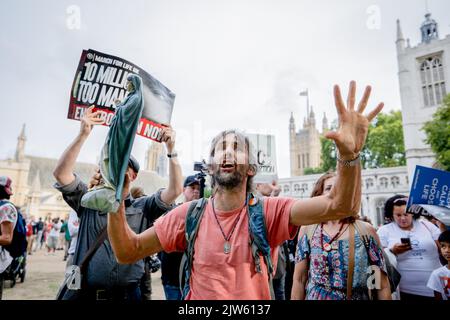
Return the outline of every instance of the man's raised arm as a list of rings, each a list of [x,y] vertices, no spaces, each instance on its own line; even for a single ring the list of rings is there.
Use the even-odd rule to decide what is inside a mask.
[[[163,250],[153,226],[138,235],[130,228],[126,219],[124,202],[123,201],[117,213],[108,213],[108,217],[107,230],[110,242],[117,261],[122,264],[131,264],[143,258]],[[129,179],[128,173],[125,178],[123,190],[123,198],[124,200],[129,191],[130,177]]]
[[[73,174],[75,164],[81,148],[92,130],[93,125],[102,124],[103,120],[98,117],[99,112],[93,112],[94,105],[86,109],[84,116],[81,121],[80,132],[74,140],[64,152],[58,161],[57,165],[53,173],[54,176],[58,183],[63,186],[69,184],[74,181],[75,178]]]
[[[337,179],[333,188],[329,195],[316,197],[304,200],[297,200],[292,207],[290,215],[290,223],[294,225],[307,225],[331,220],[335,220],[356,215],[359,211],[361,200],[361,166],[359,160],[360,153],[364,145],[367,135],[369,124],[382,109],[385,104],[381,103],[365,117],[363,113],[367,105],[371,90],[370,86],[366,87],[363,98],[355,111],[355,104],[356,84],[353,80],[350,85],[347,103],[347,107],[343,102],[340,90],[338,86],[334,86],[334,98],[339,120],[339,127],[337,131],[328,132],[325,137],[335,141],[338,151]]]
[[[178,161],[177,156],[174,156],[175,148],[175,131],[169,126],[165,126],[163,130],[162,140],[165,144],[168,152],[171,156],[169,159],[169,184],[167,188],[163,190],[161,194],[161,198],[163,202],[169,205],[175,202],[177,198],[183,191],[183,180],[181,167]]]

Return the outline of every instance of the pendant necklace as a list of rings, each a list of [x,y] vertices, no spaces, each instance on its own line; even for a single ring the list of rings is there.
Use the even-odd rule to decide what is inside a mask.
[[[228,236],[226,236],[220,223],[217,217],[217,215],[215,211],[214,201],[214,197],[212,200],[212,207],[214,216],[222,234],[225,241],[223,249],[225,254],[229,254],[231,251],[231,245],[229,241],[236,227],[241,215],[241,212],[239,212],[238,216],[235,220],[231,231]]]
[[[331,239],[330,241],[324,243],[323,236],[324,231],[323,224],[324,223],[321,223],[321,234],[320,241],[322,249],[327,253],[324,254],[326,254],[332,250],[332,244],[339,236],[340,235],[344,225],[344,223],[341,223],[339,230]]]

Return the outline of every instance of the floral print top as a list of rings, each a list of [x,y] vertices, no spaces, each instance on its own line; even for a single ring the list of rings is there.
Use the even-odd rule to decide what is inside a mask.
[[[308,282],[306,289],[306,300],[346,300],[348,266],[349,254],[349,239],[337,240],[332,243],[332,249],[329,253],[322,249],[321,240],[321,229],[320,224],[315,230],[311,240],[307,239],[309,235],[305,234],[299,239],[297,248],[296,263],[309,258]],[[377,266],[386,273],[386,267],[381,247],[377,243],[375,239],[370,235],[368,238],[368,251],[356,229],[355,229],[355,263],[353,279],[352,300],[368,300],[367,279],[373,273],[369,267],[371,264]],[[330,242],[331,238],[323,231],[323,242]],[[369,262],[368,252],[370,257]]]

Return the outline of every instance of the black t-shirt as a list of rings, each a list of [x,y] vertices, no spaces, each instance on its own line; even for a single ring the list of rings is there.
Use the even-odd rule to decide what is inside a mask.
[[[168,285],[175,286],[179,287],[179,270],[181,262],[183,256],[183,252],[177,252],[167,253],[163,251],[158,254],[158,256],[161,261],[161,277],[163,285]]]
[[[33,235],[37,234],[38,230],[38,223],[34,223],[33,221],[32,226]]]

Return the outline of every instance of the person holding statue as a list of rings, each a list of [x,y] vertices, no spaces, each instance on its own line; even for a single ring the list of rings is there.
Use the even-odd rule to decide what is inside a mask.
[[[54,187],[61,192],[65,201],[77,214],[80,220],[76,249],[73,256],[74,267],[79,266],[95,243],[100,243],[98,248],[84,265],[85,269],[81,278],[81,288],[77,289],[62,290],[63,285],[56,299],[71,300],[75,299],[88,300],[142,300],[139,284],[144,274],[144,259],[140,259],[128,264],[120,264],[116,259],[106,233],[107,219],[107,211],[89,208],[82,204],[84,196],[89,193],[87,184],[74,172],[75,164],[82,147],[92,131],[94,125],[102,124],[103,120],[99,119],[99,112],[94,112],[92,105],[86,111],[81,121],[80,131],[61,156],[53,173],[56,180]],[[183,191],[181,168],[177,159],[175,149],[175,133],[170,126],[162,128],[162,141],[166,147],[169,156],[169,186],[165,189],[161,189],[152,195],[133,199],[129,193],[122,194],[122,185],[126,174],[131,182],[136,179],[140,168],[138,161],[130,154],[142,106],[141,80],[136,75],[130,75],[128,85],[129,94],[119,106],[103,147],[99,171],[95,173],[89,185],[92,190],[98,191],[91,203],[98,204],[102,208],[113,208],[118,201],[124,200],[127,223],[137,233],[145,231],[155,219],[169,210],[176,199]],[[106,200],[101,198],[102,194],[107,196]]]

